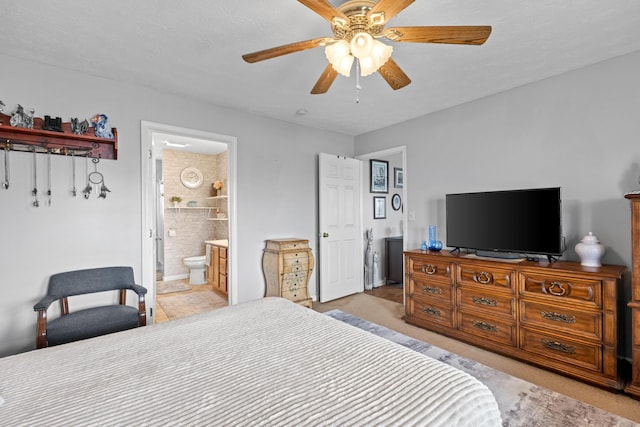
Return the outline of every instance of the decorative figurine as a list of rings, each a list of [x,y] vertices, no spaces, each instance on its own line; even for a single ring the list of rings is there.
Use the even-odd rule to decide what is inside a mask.
[[[44,124],[42,128],[44,130],[60,132],[63,132],[62,125],[62,121],[60,117],[52,118],[48,115],[45,115],[44,120]]]
[[[371,228],[366,230],[367,246],[365,254],[365,263],[364,267],[365,279],[365,290],[372,290],[374,281],[374,262],[373,239],[373,229]]]
[[[95,130],[95,134],[97,137],[113,139],[114,137],[111,128],[110,124],[108,122],[108,117],[104,114],[97,114],[90,120],[94,124]]]
[[[77,121],[80,119],[76,118],[71,118],[70,122],[71,126],[71,129],[74,134],[82,135],[83,134],[87,131],[89,127],[89,123],[86,119],[81,122]]]
[[[32,129],[33,127],[33,117],[35,110],[33,109],[30,110],[32,116],[30,116],[24,112],[24,109],[19,103],[16,111],[11,117],[10,122],[11,126],[23,128],[27,128]]]

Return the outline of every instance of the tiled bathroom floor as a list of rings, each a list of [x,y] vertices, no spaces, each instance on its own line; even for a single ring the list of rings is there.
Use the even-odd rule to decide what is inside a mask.
[[[156,295],[156,302],[155,323],[158,323],[182,317],[185,317],[209,309],[213,310],[221,306],[220,301],[227,298],[220,293],[212,290],[210,285],[206,284],[202,285],[190,285],[192,290],[164,294]],[[164,301],[166,306],[171,305],[171,317],[162,305]],[[189,299],[198,301],[198,305],[186,303]],[[197,297],[202,295],[202,299]],[[178,299],[186,301],[178,301]]]

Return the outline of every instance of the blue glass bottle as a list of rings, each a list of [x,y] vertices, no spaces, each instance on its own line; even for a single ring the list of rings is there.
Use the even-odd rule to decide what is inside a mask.
[[[430,226],[429,227],[429,233],[428,250],[433,251],[439,251],[441,250],[443,246],[441,241],[437,240],[437,227],[434,225]]]

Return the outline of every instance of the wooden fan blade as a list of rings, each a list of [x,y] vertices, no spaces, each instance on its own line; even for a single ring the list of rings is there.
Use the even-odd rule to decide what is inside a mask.
[[[415,27],[396,27],[386,29],[384,36],[392,41],[403,42],[428,43],[461,44],[474,45],[482,45],[488,38],[492,30],[492,26],[417,26]]]
[[[382,76],[393,89],[396,90],[400,89],[410,84],[411,82],[410,78],[406,75],[393,59],[389,58],[389,60],[378,69],[378,73]]]
[[[368,16],[378,13],[384,13],[384,19],[382,23],[386,23],[411,4],[415,0],[379,0],[368,13]]]
[[[249,63],[253,63],[281,56],[325,45],[333,41],[333,38],[317,38],[310,40],[297,42],[251,53],[243,55],[242,58]]]
[[[329,63],[311,91],[311,94],[323,94],[327,92],[339,73]]]
[[[332,22],[333,18],[336,17],[346,20],[348,22],[348,17],[341,12],[336,9],[330,4],[325,0],[297,0],[306,6],[327,20],[327,21]]]

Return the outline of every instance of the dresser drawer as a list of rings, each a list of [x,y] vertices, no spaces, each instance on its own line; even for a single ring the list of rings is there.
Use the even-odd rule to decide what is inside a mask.
[[[577,366],[584,369],[598,372],[602,372],[602,353],[601,344],[590,344],[569,339],[565,337],[560,338],[531,330],[522,327],[520,347],[522,350],[536,354],[548,359],[552,359]]]
[[[493,287],[514,291],[514,273],[512,269],[489,268],[477,266],[473,264],[469,265],[462,263],[458,265],[458,283],[461,285],[479,285],[489,287]]]
[[[477,336],[483,337],[492,341],[513,346],[517,346],[517,341],[516,326],[515,322],[493,318],[487,318],[474,314],[458,311],[458,329],[464,332]]]
[[[531,325],[551,331],[561,331],[586,338],[600,340],[602,339],[602,314],[599,312],[590,312],[580,311],[557,305],[549,305],[533,301],[525,300],[520,300],[520,320],[523,325]]]
[[[515,308],[515,297],[506,295],[499,295],[476,288],[466,287],[459,287],[457,290],[458,294],[457,299],[458,307],[462,310],[480,310],[492,315],[505,315],[514,318]]]
[[[415,257],[410,257],[408,263],[408,268],[406,273],[411,277],[420,278],[423,280],[438,281],[451,284],[453,283],[453,270],[450,263],[445,261],[439,260],[423,259]]]
[[[413,275],[408,283],[406,292],[412,296],[421,299],[429,298],[438,300],[446,304],[451,304],[452,285],[449,283],[445,283],[441,281],[434,281],[424,277],[423,275]]]
[[[409,316],[417,318],[427,322],[440,324],[449,328],[453,327],[453,312],[450,306],[431,301],[409,298],[406,302],[406,312]]]
[[[290,290],[285,290],[283,289],[282,293],[282,297],[294,302],[306,299],[308,298],[308,294],[305,289],[299,288],[300,289]]]
[[[283,264],[283,273],[307,271],[309,267],[309,259],[306,255],[304,256],[295,257],[289,258],[285,258]]]
[[[286,290],[296,290],[302,287],[307,285],[307,272],[296,272],[294,273],[289,273],[283,274],[282,279],[282,288],[283,292]]]
[[[267,250],[271,250],[275,252],[280,252],[284,251],[309,248],[308,240],[302,240],[292,239],[290,240],[284,239],[282,240],[271,240],[267,241]]]
[[[598,308],[602,307],[602,282],[598,280],[594,280],[574,278],[567,278],[560,276],[547,276],[522,273],[520,277],[520,292],[525,295],[538,296],[542,296],[551,300],[579,303],[581,306]]]

